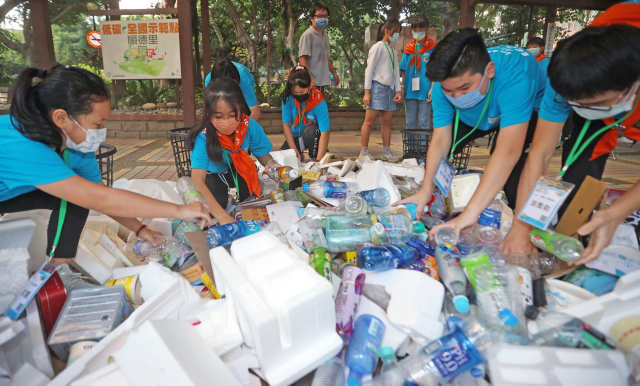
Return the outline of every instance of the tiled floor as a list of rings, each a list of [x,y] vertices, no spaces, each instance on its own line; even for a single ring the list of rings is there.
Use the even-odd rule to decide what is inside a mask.
[[[109,139],[108,143],[115,145],[118,150],[114,157],[114,180],[121,178],[133,179],[138,178],[150,178],[164,180],[176,180],[176,170],[171,145],[168,139],[143,140],[133,139]],[[615,159],[610,159],[607,163],[604,175],[604,180],[613,188],[627,189],[640,178],[640,144],[633,146],[622,142],[615,151]],[[353,131],[332,132],[329,149],[340,157],[356,157],[359,151],[360,133]],[[489,156],[489,150],[484,139],[479,139],[472,149],[470,166],[480,168],[485,166]],[[380,157],[382,152],[382,145],[379,132],[374,132],[371,137],[370,144],[370,153],[375,157]],[[402,135],[400,131],[392,132],[392,150],[398,154],[402,154]],[[560,169],[560,151],[555,152],[549,171],[550,175],[554,174]],[[276,150],[284,142],[284,135],[268,135]]]

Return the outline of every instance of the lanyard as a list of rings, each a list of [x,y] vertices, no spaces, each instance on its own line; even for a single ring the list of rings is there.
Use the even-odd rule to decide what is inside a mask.
[[[61,234],[64,221],[66,216],[67,206],[67,200],[61,200],[59,213],[58,220],[58,224],[55,236],[49,256],[51,258],[53,258],[56,249],[58,245]],[[63,152],[65,164],[69,166],[69,156],[68,151],[66,148]]]
[[[454,143],[451,149],[449,156],[449,160],[453,159],[454,152],[458,145],[473,133],[479,126],[487,111],[490,100],[492,94],[493,86],[493,81],[491,79],[488,93],[480,116],[478,120],[472,130],[460,139],[461,140],[456,141],[458,130],[460,109],[456,108],[456,113],[454,127],[453,139]]]
[[[239,191],[238,174],[233,172],[233,169],[229,160],[229,157],[225,157],[225,159],[229,168],[229,171],[231,175],[235,185],[236,191],[236,200],[238,199],[239,195]]]
[[[383,41],[385,48],[386,49],[391,61],[392,65],[392,69],[395,76],[395,62],[394,55],[392,55],[391,50],[388,44],[389,43],[387,43]]]
[[[611,128],[619,124],[628,118],[636,109],[640,98],[638,98],[634,104],[633,108],[625,115],[616,121],[600,129],[593,134],[583,143],[583,139],[591,124],[591,120],[586,120],[577,139],[568,156],[565,164],[559,172],[559,176],[563,176],[571,165],[576,161],[593,140]]]

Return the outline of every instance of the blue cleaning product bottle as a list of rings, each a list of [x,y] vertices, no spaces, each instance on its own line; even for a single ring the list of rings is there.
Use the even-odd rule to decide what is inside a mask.
[[[332,198],[338,198],[342,199],[346,198],[347,194],[353,191],[353,186],[354,185],[339,181],[320,181],[309,184],[302,184],[302,192],[309,193],[317,197]]]
[[[354,333],[346,352],[346,362],[350,372],[348,382],[349,385],[360,385],[360,380],[363,376],[372,374],[376,368],[378,360],[378,354],[385,331],[385,325],[378,317],[368,314],[363,314],[356,319],[354,326]]]
[[[259,232],[267,223],[263,221],[247,220],[249,221],[240,221],[233,223],[212,227],[208,229],[206,236],[210,248],[214,248],[220,246],[225,246],[229,245],[234,241],[240,238]]]

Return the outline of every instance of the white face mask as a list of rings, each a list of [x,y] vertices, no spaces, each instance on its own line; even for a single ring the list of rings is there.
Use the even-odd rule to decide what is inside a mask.
[[[535,57],[539,56],[541,51],[540,48],[530,48],[526,50],[533,55]]]
[[[74,123],[84,131],[86,135],[85,139],[81,142],[77,144],[72,141],[67,134],[66,146],[67,148],[78,151],[84,153],[89,153],[96,152],[101,144],[106,140],[107,128],[97,129],[93,129],[89,130],[80,125],[74,118],[70,118]]]
[[[608,110],[597,110],[591,109],[575,106],[571,106],[574,111],[579,115],[584,118],[590,120],[597,120],[606,118],[610,117],[614,117],[622,113],[630,111],[633,107],[637,95],[637,86],[633,89],[636,90],[624,101],[614,105]]]
[[[424,31],[419,31],[421,32],[412,32],[412,35],[414,39],[419,40],[423,40],[425,38],[426,34]]]

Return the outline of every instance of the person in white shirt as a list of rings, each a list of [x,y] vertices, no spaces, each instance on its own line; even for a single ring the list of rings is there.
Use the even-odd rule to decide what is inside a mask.
[[[398,20],[390,19],[380,26],[378,33],[378,41],[369,50],[365,75],[363,102],[366,108],[365,118],[361,130],[361,146],[360,157],[368,155],[368,144],[371,129],[377,118],[381,118],[381,133],[383,144],[383,160],[392,160],[394,156],[390,149],[391,135],[391,120],[393,112],[396,108],[396,103],[402,102],[402,91],[399,72],[399,60],[395,50],[389,45],[399,39],[401,26]]]

